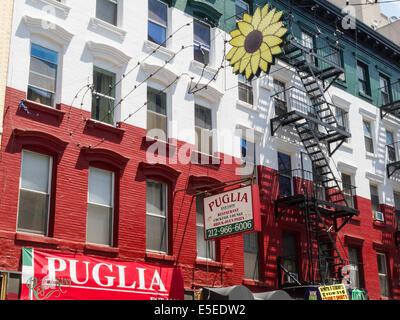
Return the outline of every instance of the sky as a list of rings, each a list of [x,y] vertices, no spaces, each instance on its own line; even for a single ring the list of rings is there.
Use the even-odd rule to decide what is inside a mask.
[[[389,17],[394,16],[400,17],[400,2],[392,2],[390,3],[382,3],[380,4],[381,10],[382,13]],[[379,2],[382,2],[387,1],[389,0],[379,0]]]

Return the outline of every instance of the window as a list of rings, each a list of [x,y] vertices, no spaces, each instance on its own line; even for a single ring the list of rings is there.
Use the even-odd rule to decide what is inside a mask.
[[[396,161],[396,152],[394,142],[393,133],[387,130],[386,131],[386,141],[388,156],[388,160],[390,163]]]
[[[283,261],[283,266],[287,271],[291,273],[294,278],[298,279],[297,256],[297,244],[296,235],[292,233],[287,232],[283,232],[282,235],[282,239]],[[286,276],[285,277],[286,282],[292,282],[293,280],[289,279],[291,278]]]
[[[310,50],[308,51],[311,53],[315,52],[314,51],[314,45],[315,41],[314,36],[306,32],[302,31],[301,36],[301,42],[304,47]],[[315,62],[315,59],[313,55],[309,54],[306,57],[307,61],[312,64],[316,63]]]
[[[341,176],[342,180],[342,186],[344,198],[346,199],[347,203],[350,207],[354,207],[353,196],[351,178],[351,176],[347,174],[343,173],[342,174]]]
[[[21,171],[19,197],[18,222],[17,227],[18,231],[21,231],[46,235],[47,231],[50,202],[50,196],[52,173],[52,158],[48,156],[26,150],[22,150]]]
[[[210,27],[207,25],[196,20],[194,22],[194,58],[195,60],[204,64],[210,64]]]
[[[92,243],[111,246],[112,244],[113,209],[114,205],[114,173],[110,171],[100,169],[93,167],[89,167],[88,201],[87,218],[87,242]]]
[[[259,266],[259,252],[258,235],[257,231],[252,233],[247,233],[243,235],[244,249],[244,267],[245,279],[249,279],[258,280],[260,279]]]
[[[167,117],[166,94],[155,89],[148,87],[147,92],[147,136],[163,140],[167,140]]]
[[[118,1],[116,0],[97,0],[96,3],[96,16],[97,18],[116,26],[117,24],[117,17]]]
[[[215,241],[211,240],[206,241],[204,238],[204,219],[203,202],[204,196],[200,195],[196,197],[196,223],[197,245],[197,257],[203,258],[207,258],[212,260],[216,260]]]
[[[379,105],[385,105],[390,103],[391,102],[390,85],[390,79],[387,77],[381,74],[379,75],[380,87],[380,92],[381,104]]]
[[[398,192],[393,192],[394,198],[395,207],[395,211],[397,223],[397,229],[400,230],[400,193]]]
[[[212,133],[212,113],[211,109],[195,104],[195,111],[195,142],[196,150],[203,153],[211,155],[212,153],[213,140]]]
[[[148,180],[147,179],[146,186],[146,250],[168,253],[168,217],[167,184],[149,180]]]
[[[58,53],[32,43],[31,48],[31,55],[28,88],[27,99],[33,101],[52,107],[55,107],[55,100],[57,71]]]
[[[276,116],[280,116],[285,114],[288,112],[286,96],[285,88],[286,84],[274,78],[273,82],[275,95],[274,94],[275,110],[275,114]]]
[[[340,67],[344,69],[344,65],[343,50],[334,47],[330,47],[331,52],[327,59],[329,59],[335,64]],[[343,82],[347,81],[346,80],[346,76],[345,73],[342,73],[337,79]]]
[[[239,75],[238,78],[238,86],[239,100],[243,101],[249,104],[253,105],[253,90],[251,82],[246,79],[243,75]]]
[[[236,0],[235,3],[236,13],[236,17],[238,20],[242,20],[243,18],[243,16],[246,12],[248,15],[249,11],[249,5],[247,2],[240,0]]]
[[[148,24],[148,40],[149,40],[165,47],[166,45],[166,38],[168,22],[168,9],[167,5],[157,0],[148,0],[148,13],[149,17]]]
[[[11,272],[0,272],[0,300],[18,300],[20,299],[21,287],[21,273]]]
[[[338,125],[339,129],[343,130],[344,131],[349,132],[348,114],[349,113],[344,110],[340,108],[336,107],[335,109],[336,113],[336,118]],[[344,142],[348,143],[348,138],[346,138]]]
[[[279,182],[279,195],[282,196],[288,196],[292,195],[292,176],[291,159],[290,155],[285,154],[280,152],[278,152],[278,160]]]
[[[94,66],[93,75],[93,84],[92,109],[91,115],[92,119],[98,120],[110,124],[114,123],[113,111],[115,102],[115,74],[99,68]]]
[[[386,255],[383,253],[377,253],[378,273],[380,284],[381,296],[384,297],[389,297],[389,292],[388,277],[386,259]]]
[[[380,212],[380,205],[379,198],[378,187],[370,184],[370,189],[371,201],[372,211],[375,212]]]
[[[348,246],[349,264],[352,272],[350,280],[351,282],[351,288],[360,288],[362,287],[361,282],[361,270],[360,265],[361,267],[359,256],[359,249],[360,248]]]
[[[242,174],[242,178],[253,177],[254,174],[256,174],[256,169],[255,171],[256,166],[255,157],[255,143],[249,141],[242,137],[241,140],[241,154],[242,166],[241,170]]]
[[[368,66],[360,62],[357,62],[357,72],[359,87],[359,92],[366,95],[370,95],[371,94],[370,90],[369,77],[368,70]]]
[[[366,151],[372,153],[374,153],[374,147],[373,142],[372,131],[370,122],[369,122],[365,120],[364,119],[363,124],[364,138]]]

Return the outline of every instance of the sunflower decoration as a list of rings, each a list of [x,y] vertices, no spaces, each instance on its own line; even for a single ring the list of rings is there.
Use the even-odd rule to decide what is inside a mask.
[[[283,41],[283,37],[287,31],[283,21],[279,21],[282,16],[283,11],[276,12],[275,8],[270,9],[268,4],[261,9],[259,6],[251,17],[249,14],[244,14],[243,20],[237,23],[237,29],[233,30],[230,34],[232,38],[229,43],[234,47],[229,52],[226,57],[233,69],[234,73],[244,74],[248,80],[260,74],[261,70],[268,73],[271,65],[274,64],[274,56],[282,52],[280,45]]]

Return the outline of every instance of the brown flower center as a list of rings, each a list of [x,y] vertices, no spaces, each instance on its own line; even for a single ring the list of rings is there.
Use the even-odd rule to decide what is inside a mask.
[[[244,47],[247,53],[253,53],[259,49],[263,41],[263,37],[262,32],[261,32],[258,30],[254,30],[248,34],[245,40]]]

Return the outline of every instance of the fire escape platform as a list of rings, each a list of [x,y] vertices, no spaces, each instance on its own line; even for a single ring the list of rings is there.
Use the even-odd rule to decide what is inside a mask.
[[[398,118],[400,118],[400,100],[397,100],[381,106],[380,109],[381,118],[383,118],[388,114],[390,114]]]
[[[303,194],[296,194],[296,195],[279,198],[275,201],[275,214],[277,215],[278,206],[282,204],[286,207],[298,206],[307,205],[312,205],[316,207],[322,213],[327,217],[340,218],[350,217],[357,216],[360,214],[359,210],[343,205],[324,200],[319,199],[314,197],[310,197]]]

